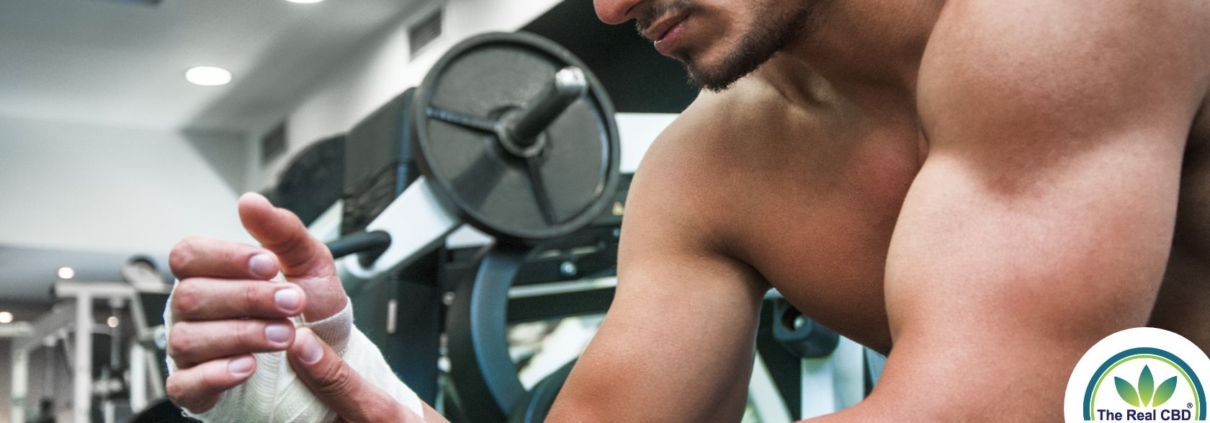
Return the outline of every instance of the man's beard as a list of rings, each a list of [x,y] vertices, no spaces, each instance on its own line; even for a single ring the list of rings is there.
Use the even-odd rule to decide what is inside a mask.
[[[814,2],[803,2],[803,6],[789,13],[780,14],[772,11],[769,3],[778,0],[763,0],[757,7],[758,21],[745,33],[737,46],[725,56],[718,65],[708,66],[698,62],[699,58],[688,52],[672,52],[685,65],[691,85],[716,92],[725,90],[741,78],[755,71],[781,50],[807,31],[810,24],[810,9],[807,5]]]

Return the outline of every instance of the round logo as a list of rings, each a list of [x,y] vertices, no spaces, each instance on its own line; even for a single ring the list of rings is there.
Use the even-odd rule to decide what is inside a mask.
[[[1203,378],[1210,377],[1210,358],[1192,342],[1176,333],[1154,328],[1134,328],[1118,332],[1105,338],[1092,347],[1076,365],[1066,388],[1064,413],[1066,422],[1103,421],[1207,421],[1207,401]]]

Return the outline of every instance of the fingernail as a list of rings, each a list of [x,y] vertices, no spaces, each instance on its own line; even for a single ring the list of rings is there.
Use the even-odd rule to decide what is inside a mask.
[[[252,357],[242,357],[230,361],[228,367],[230,372],[236,376],[240,376],[248,374],[253,370],[254,360]]]
[[[266,279],[270,279],[276,276],[277,271],[274,259],[267,254],[261,253],[253,256],[249,259],[248,264],[249,269],[255,276]]]
[[[297,312],[301,304],[301,298],[300,293],[295,289],[288,288],[277,290],[274,295],[275,303],[281,310],[290,313]]]
[[[266,338],[271,342],[280,344],[288,342],[290,339],[290,329],[287,325],[279,323],[274,323],[266,326],[264,333]]]
[[[301,349],[300,358],[303,363],[308,364],[313,364],[319,361],[323,355],[323,350],[322,346],[312,332],[308,330],[301,330],[297,332],[300,339],[297,339],[296,342],[301,342]]]

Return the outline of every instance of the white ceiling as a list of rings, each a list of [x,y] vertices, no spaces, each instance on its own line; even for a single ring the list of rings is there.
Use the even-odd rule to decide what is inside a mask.
[[[165,0],[154,6],[111,0],[4,0],[0,2],[0,115],[113,125],[171,129],[211,129],[242,132],[261,131],[290,112],[306,92],[365,38],[405,14],[419,0],[330,0],[315,4],[297,4],[279,0]],[[197,65],[223,66],[235,75],[232,84],[222,87],[199,87],[184,81],[184,70]]]
[[[154,7],[129,0],[0,0],[0,116],[93,124],[171,130],[215,130],[257,135],[289,114],[340,61],[377,32],[404,18],[406,13],[420,6],[425,0],[329,0],[316,4],[295,4],[280,0],[164,0]],[[54,270],[65,265],[74,266],[80,280],[118,280],[118,266],[130,255],[110,252],[44,250],[0,245],[0,308],[19,312],[18,320],[29,319],[49,306],[49,286],[57,279]],[[222,66],[235,74],[232,84],[222,87],[199,87],[184,81],[184,70],[199,65]]]

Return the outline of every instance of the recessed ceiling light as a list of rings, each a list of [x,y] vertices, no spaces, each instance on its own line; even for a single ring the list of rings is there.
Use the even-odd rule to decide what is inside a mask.
[[[71,279],[75,276],[74,270],[70,267],[61,267],[57,273],[60,279]]]
[[[222,68],[205,66],[199,66],[187,70],[184,77],[190,82],[197,85],[206,86],[219,86],[228,84],[232,80],[232,76],[230,72]]]
[[[4,311],[0,313],[0,324],[5,324],[10,323],[13,321],[14,317],[10,312]]]
[[[318,3],[324,1],[322,0],[287,0],[288,2],[301,4],[305,4]]]

